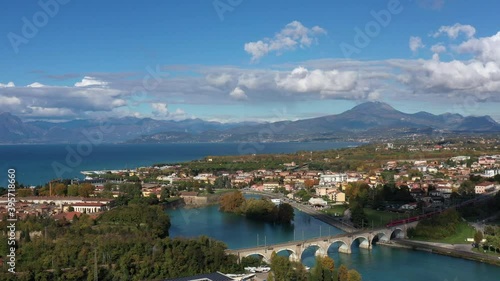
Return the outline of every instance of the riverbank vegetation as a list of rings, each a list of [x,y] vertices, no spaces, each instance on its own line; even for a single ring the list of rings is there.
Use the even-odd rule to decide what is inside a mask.
[[[412,239],[454,244],[463,243],[467,243],[467,238],[473,238],[475,233],[474,228],[468,225],[467,222],[463,221],[460,215],[461,214],[455,210],[451,209],[440,214],[421,221],[419,223],[415,228],[408,228],[408,237]]]
[[[491,254],[493,255],[500,256],[500,227],[498,226],[487,225],[484,229],[484,233],[480,233],[480,237],[485,239],[484,243],[482,239],[481,240],[481,242],[476,242],[477,245],[479,249],[485,253]]]
[[[279,256],[273,251],[271,258],[271,267],[272,271],[269,275],[267,281],[331,281],[335,280],[342,281],[361,281],[362,279],[361,275],[354,269],[349,270],[345,265],[341,265],[337,270],[333,259],[327,256],[323,257],[316,257],[316,262],[314,267],[308,273],[304,266],[299,262],[292,262],[287,258],[289,257]]]
[[[243,215],[248,218],[251,219],[269,222],[284,223],[290,223],[294,218],[294,211],[292,206],[287,203],[282,203],[278,205],[275,204],[270,200],[266,198],[254,199],[256,198],[245,199],[243,195],[239,190],[234,192],[225,194],[220,197],[220,210],[224,212],[229,212]]]

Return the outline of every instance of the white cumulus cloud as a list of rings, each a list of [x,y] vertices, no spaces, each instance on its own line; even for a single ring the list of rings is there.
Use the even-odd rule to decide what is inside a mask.
[[[336,70],[323,70],[317,69],[310,71],[303,67],[297,67],[284,77],[279,74],[276,78],[276,83],[277,87],[287,91],[301,93],[319,93],[323,95],[327,95],[349,91],[355,88],[357,80],[357,74],[353,71],[347,71],[343,72]]]
[[[310,47],[312,43],[316,41],[319,35],[326,34],[325,30],[319,26],[315,26],[311,28],[305,27],[300,21],[293,21],[285,26],[281,31],[275,34],[273,38],[267,38],[253,42],[249,42],[244,45],[244,50],[252,56],[252,61],[256,61],[268,54],[272,52],[281,53],[288,50],[293,50],[299,45],[301,48]]]
[[[168,105],[165,103],[152,103],[151,106],[153,110],[153,114],[156,116],[168,116],[169,112],[168,109]]]
[[[422,39],[419,37],[415,36],[411,36],[409,40],[409,47],[411,51],[415,53],[416,52],[421,48],[423,48],[426,46],[422,43]]]
[[[436,44],[431,47],[431,51],[434,53],[438,54],[441,53],[446,52],[446,48],[443,44],[439,43],[440,44]]]
[[[456,50],[460,53],[472,53],[476,55],[476,58],[484,62],[492,61],[500,63],[500,31],[491,37],[473,38],[460,44]]]
[[[245,92],[245,91],[240,88],[241,87],[237,87],[230,92],[230,97],[236,100],[247,100],[248,98],[248,97]]]
[[[45,87],[47,86],[38,82],[34,82],[34,83],[27,85],[27,87],[34,88],[40,88]]]
[[[0,88],[10,88],[15,87],[15,84],[12,82],[7,82],[9,83],[5,84],[0,83]]]
[[[469,25],[463,25],[459,23],[457,23],[452,26],[441,26],[433,35],[435,38],[445,34],[446,35],[451,39],[455,39],[460,35],[458,34],[463,33],[467,38],[471,38],[475,35],[476,31],[476,30],[473,26]]]
[[[80,87],[97,86],[106,86],[108,83],[104,81],[99,80],[93,77],[87,76],[85,76],[80,82],[76,82],[74,86],[76,87]]]

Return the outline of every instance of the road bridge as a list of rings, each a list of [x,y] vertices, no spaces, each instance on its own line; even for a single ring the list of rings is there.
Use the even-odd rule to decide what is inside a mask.
[[[233,250],[227,250],[227,253],[236,255],[240,261],[245,257],[257,255],[262,257],[263,261],[270,263],[271,256],[273,252],[279,253],[286,250],[289,254],[290,261],[301,261],[303,252],[310,248],[315,249],[315,256],[326,256],[330,247],[334,245],[338,246],[338,252],[343,253],[350,254],[352,246],[357,244],[361,248],[370,250],[374,242],[387,243],[392,239],[397,238],[406,238],[408,228],[415,227],[418,222],[412,222],[395,226],[388,228],[382,228],[363,230],[331,236],[324,236],[300,241],[299,240],[276,244]]]

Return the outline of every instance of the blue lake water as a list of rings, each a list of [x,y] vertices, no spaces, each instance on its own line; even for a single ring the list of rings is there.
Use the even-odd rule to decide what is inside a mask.
[[[496,281],[500,280],[500,267],[481,263],[424,252],[375,245],[371,251],[358,248],[355,244],[352,248],[352,254],[340,254],[333,245],[327,254],[334,259],[336,268],[342,264],[359,271],[365,281],[390,281],[394,280],[409,281],[472,281],[479,280]],[[249,220],[241,216],[219,212],[216,205],[203,208],[195,209],[179,209],[167,211],[171,218],[172,226],[169,234],[174,237],[180,236],[193,237],[203,234],[225,242],[232,249],[251,247],[264,244],[264,236],[267,244],[296,240],[306,239],[319,236],[320,228],[323,235],[328,233],[335,234],[342,232],[295,209],[295,219],[292,226],[277,225]],[[315,261],[313,247],[303,253],[302,260],[305,265],[312,267]]]
[[[237,143],[201,143],[149,144],[103,144],[91,147],[89,153],[85,152],[86,156],[81,156],[80,161],[70,156],[72,151],[77,151],[78,147],[74,145],[59,144],[55,145],[0,145],[0,170],[7,174],[7,169],[15,168],[17,172],[17,178],[20,183],[31,185],[38,185],[43,184],[52,179],[57,178],[62,174],[62,178],[82,178],[80,171],[106,169],[121,169],[132,168],[160,163],[171,163],[182,162],[199,159],[207,156],[236,155],[254,150],[257,154],[274,153],[291,153],[299,151],[312,151],[333,149],[356,145],[356,143],[337,142],[325,143],[263,143],[255,145],[248,144],[244,145]],[[64,166],[64,169],[58,168],[64,173],[59,173],[54,169],[54,165],[58,167]],[[6,186],[5,179],[0,185]],[[4,175],[0,175],[0,179],[4,179]]]

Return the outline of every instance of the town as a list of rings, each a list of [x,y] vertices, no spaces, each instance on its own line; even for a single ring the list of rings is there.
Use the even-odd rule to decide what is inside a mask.
[[[372,189],[388,184],[408,195],[402,200],[385,200],[380,209],[398,212],[404,212],[417,209],[436,210],[449,206],[455,197],[464,196],[469,197],[500,189],[500,154],[487,154],[476,156],[478,149],[461,147],[460,143],[453,145],[400,145],[388,143],[364,147],[343,149],[339,151],[300,153],[293,155],[265,155],[255,159],[256,155],[227,157],[210,157],[197,161],[172,165],[157,165],[126,170],[84,171],[85,180],[55,180],[42,187],[17,186],[17,218],[22,219],[28,216],[48,216],[56,220],[63,219],[69,220],[84,213],[97,217],[101,213],[114,207],[127,188],[147,199],[173,203],[180,199],[184,205],[201,206],[217,202],[217,195],[236,189],[248,191],[280,193],[305,204],[313,205],[320,209],[326,209],[330,206],[348,203],[351,185],[363,183]],[[325,163],[333,163],[337,160],[342,162],[350,153],[353,159],[357,151],[367,154],[366,149],[379,156],[349,170],[337,171],[318,169],[313,169],[319,160]],[[429,152],[429,159],[396,159],[383,160],[389,155],[402,150],[410,152],[409,157]],[[273,168],[250,169],[260,162],[267,164]],[[0,216],[6,216],[7,210],[0,206]],[[0,198],[1,203],[7,203],[7,193]],[[332,160],[321,156],[337,154]],[[490,144],[493,151],[498,151],[496,144]],[[289,159],[297,159],[297,161],[282,162]],[[451,153],[457,156],[442,157]]]

